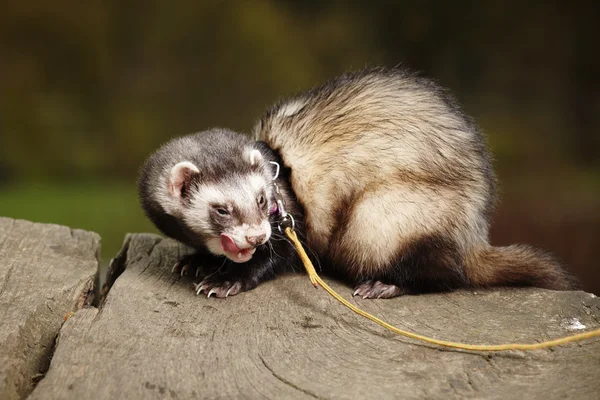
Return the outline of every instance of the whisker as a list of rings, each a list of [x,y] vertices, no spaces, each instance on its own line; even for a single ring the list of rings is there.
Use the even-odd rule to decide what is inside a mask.
[[[269,243],[271,252],[271,256],[273,257],[277,257],[283,260],[285,260],[285,258],[278,254],[275,250],[275,249],[271,243]]]
[[[203,279],[205,279],[209,278],[214,275],[220,272],[222,268],[223,268],[227,261],[227,258],[225,258],[223,262],[219,268],[215,271],[205,276]]]

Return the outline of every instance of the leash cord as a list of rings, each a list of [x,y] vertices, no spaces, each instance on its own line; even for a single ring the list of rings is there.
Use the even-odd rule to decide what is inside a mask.
[[[295,232],[291,227],[285,227],[285,233],[292,242],[301,259],[308,274],[312,284],[316,287],[320,286],[324,289],[333,297],[352,311],[374,322],[391,331],[403,336],[439,346],[472,351],[494,351],[517,350],[532,350],[548,348],[572,342],[584,340],[596,337],[600,337],[600,329],[543,342],[531,344],[521,344],[517,343],[496,345],[475,345],[439,340],[397,328],[355,306],[346,300],[336,292],[320,278],[306,253]]]

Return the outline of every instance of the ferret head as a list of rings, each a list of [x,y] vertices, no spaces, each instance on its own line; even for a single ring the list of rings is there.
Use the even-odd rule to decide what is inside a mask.
[[[249,147],[244,149],[242,156],[234,160],[222,160],[222,165],[205,165],[203,170],[191,161],[183,161],[176,164],[168,171],[165,184],[170,205],[169,213],[181,219],[193,233],[200,237],[209,251],[216,255],[223,255],[237,263],[247,262],[251,259],[257,247],[266,243],[270,238],[272,230],[269,220],[269,211],[272,205],[271,180],[268,164],[259,150]]]

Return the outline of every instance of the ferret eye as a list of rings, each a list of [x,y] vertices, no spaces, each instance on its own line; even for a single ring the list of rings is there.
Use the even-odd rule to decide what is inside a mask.
[[[218,214],[222,216],[226,216],[230,214],[229,213],[226,209],[222,208],[217,208],[216,210]]]
[[[258,198],[258,205],[260,206],[264,206],[266,202],[265,199],[264,195],[260,195]]]

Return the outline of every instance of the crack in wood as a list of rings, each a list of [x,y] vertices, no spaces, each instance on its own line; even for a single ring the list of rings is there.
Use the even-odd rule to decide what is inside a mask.
[[[0,287],[0,296],[4,293],[12,275],[14,268],[15,268],[14,263],[12,263],[7,272],[1,286]]]
[[[276,373],[266,362],[260,354],[258,355],[262,363],[269,372],[277,379],[288,386],[289,386],[305,394],[317,399],[324,399],[309,391],[298,386]]]
[[[129,250],[130,242],[130,236],[127,236],[124,241],[123,246],[120,250],[118,254],[111,260],[109,264],[109,268],[106,274],[106,280],[103,286],[100,291],[100,298],[98,304],[98,308],[101,308],[104,303],[109,292],[115,282],[118,278],[125,270],[127,263],[127,254]]]

